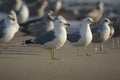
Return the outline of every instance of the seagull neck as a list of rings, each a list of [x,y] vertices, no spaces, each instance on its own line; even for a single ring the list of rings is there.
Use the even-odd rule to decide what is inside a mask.
[[[22,8],[23,4],[22,0],[17,0],[17,1],[14,7],[16,12],[17,11],[18,11]]]
[[[44,0],[43,4],[42,4],[40,9],[44,9],[43,10],[47,7],[48,3],[45,1]]]
[[[66,27],[60,26],[55,26],[54,28],[55,32],[60,32],[66,29],[64,28]]]
[[[107,31],[107,33],[109,29],[110,31],[110,28],[108,24],[109,23],[105,23],[100,26],[103,31]]]
[[[59,30],[63,27],[59,26],[55,26],[54,28],[55,30]]]
[[[105,23],[103,27],[104,28],[106,29],[110,29],[109,24]]]
[[[80,29],[80,31],[83,31],[90,30],[90,26],[89,28],[90,24],[84,23],[83,23]]]

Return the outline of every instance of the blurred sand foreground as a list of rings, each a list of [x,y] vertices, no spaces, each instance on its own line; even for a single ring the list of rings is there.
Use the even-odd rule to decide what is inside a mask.
[[[21,43],[24,40],[32,38],[30,37],[26,37],[20,36],[24,34],[22,34],[18,32],[15,36],[10,43],[6,44],[8,47],[8,49],[6,49],[2,52],[4,53],[0,55],[0,80],[120,80],[120,48],[112,48],[111,44],[111,40],[104,44],[105,48],[107,51],[107,52],[102,54],[100,53],[94,54],[93,44],[90,45],[89,48],[88,48],[92,56],[85,56],[87,55],[82,56],[78,56],[77,51],[77,49],[71,46],[70,45],[68,41],[61,49],[56,50],[56,57],[60,59],[58,60],[51,60],[49,51],[39,48],[41,47],[29,46],[22,46]],[[83,52],[83,50],[81,50],[81,55]]]

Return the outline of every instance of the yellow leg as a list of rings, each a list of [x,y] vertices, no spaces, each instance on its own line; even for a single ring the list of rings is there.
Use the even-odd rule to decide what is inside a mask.
[[[53,59],[55,59],[55,49],[53,49]]]
[[[85,50],[87,56],[91,56],[88,51],[86,47]]]
[[[53,59],[53,50],[51,49],[50,51],[51,55],[51,59]]]
[[[51,59],[54,60],[55,58],[55,50],[53,49],[50,50],[51,55]]]
[[[78,52],[78,56],[84,56],[80,54],[80,47],[77,47]]]

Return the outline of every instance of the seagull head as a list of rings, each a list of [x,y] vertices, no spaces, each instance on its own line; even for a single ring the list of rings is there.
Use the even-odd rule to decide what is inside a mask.
[[[12,10],[11,10],[9,15],[5,18],[5,21],[8,23],[16,23],[17,21],[16,13]]]
[[[54,17],[52,16],[53,12],[50,10],[46,12],[45,15],[45,19],[54,20]]]
[[[64,27],[69,26],[70,26],[70,24],[64,21],[57,17],[56,17],[54,21],[54,23],[55,27],[60,26]]]
[[[90,24],[94,22],[92,18],[86,17],[88,18],[83,19],[83,23],[84,22],[88,24]]]
[[[103,9],[104,7],[104,3],[101,1],[97,3],[97,9]]]
[[[107,18],[103,18],[102,21],[103,23],[110,24],[112,22]]]
[[[14,6],[13,4],[13,8],[16,12],[17,11],[21,8],[22,2],[22,0],[13,0]]]

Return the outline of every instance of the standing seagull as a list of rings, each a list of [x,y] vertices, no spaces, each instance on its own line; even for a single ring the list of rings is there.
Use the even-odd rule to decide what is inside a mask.
[[[93,34],[93,38],[92,42],[95,43],[100,43],[100,51],[103,51],[103,47],[102,42],[103,42],[107,41],[110,37],[110,26],[108,25],[112,22],[107,18],[103,18],[100,23],[101,24],[95,27],[92,27],[91,30]],[[97,48],[94,49],[97,51]]]
[[[11,11],[10,14],[11,15],[9,15],[0,22],[0,37],[1,49],[2,52],[2,43],[6,43],[10,41],[14,36],[17,31],[19,30],[19,26],[17,22],[17,20],[16,13],[13,11]]]
[[[92,35],[90,27],[90,24],[94,21],[90,18],[85,18],[82,22],[81,27],[80,25],[81,28],[77,31],[73,33],[71,33],[67,35],[67,39],[71,42],[72,45],[78,48],[78,52],[79,52],[79,48],[83,46],[85,46],[85,47],[89,45],[91,43],[92,39]],[[86,48],[85,49],[87,57],[88,55],[89,57],[89,55]]]
[[[91,18],[96,22],[98,22],[101,18],[103,16],[104,10],[104,3],[101,1],[100,1],[97,6],[97,8],[90,11],[87,15],[87,16]]]
[[[66,41],[67,37],[66,28],[65,30],[65,25],[69,25],[68,26],[70,25],[67,23],[62,22],[61,20],[57,18],[54,23],[55,28],[53,29],[55,30],[52,30],[43,34],[40,36],[36,38],[24,41],[23,40],[23,44],[40,44],[40,46],[48,50],[50,50],[51,56],[52,61],[54,58],[55,60],[55,49],[57,49],[63,46]]]

